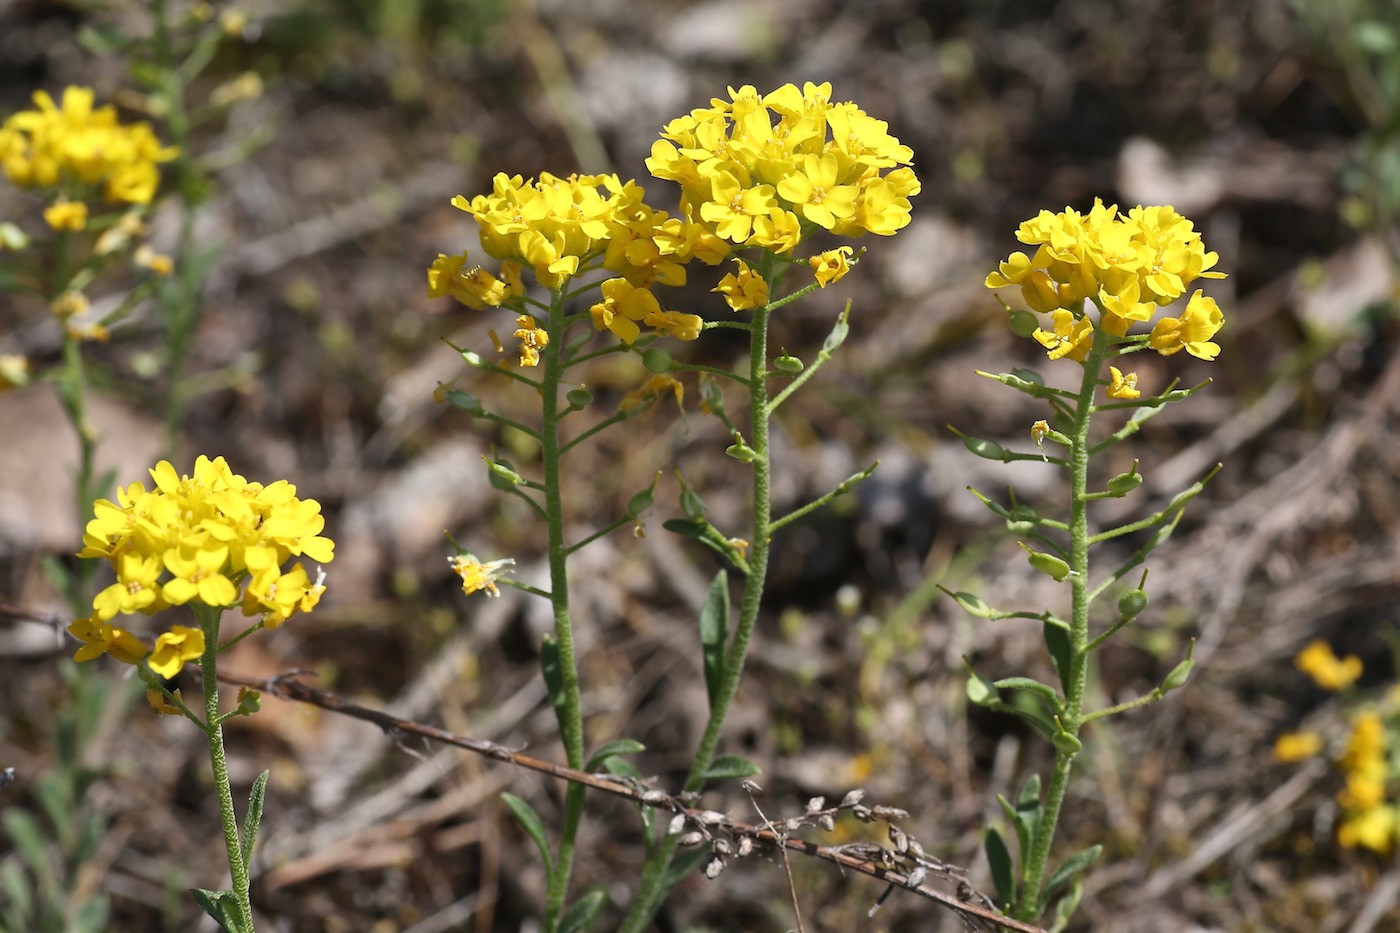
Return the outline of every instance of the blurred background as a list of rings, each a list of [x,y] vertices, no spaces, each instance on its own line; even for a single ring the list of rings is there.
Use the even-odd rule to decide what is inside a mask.
[[[239,647],[223,667],[252,677],[308,669],[323,686],[370,706],[562,760],[537,663],[548,607],[509,590],[497,601],[462,596],[444,530],[482,558],[515,557],[521,580],[542,580],[543,527],[490,489],[480,456],[495,449],[528,467],[529,445],[432,401],[435,385],[453,380],[504,413],[528,413],[532,400],[464,366],[443,339],[484,352],[512,320],[426,297],[425,270],[438,253],[479,252],[472,221],[448,200],[485,191],[494,173],[614,172],[641,181],[659,208],[675,197],[642,164],[663,123],[739,86],[829,81],[912,148],[923,190],[902,233],[860,242],[870,252],[847,279],[780,314],[773,341],[808,360],[848,300],[852,337],[830,366],[783,410],[775,431],[778,511],[797,506],[879,459],[871,481],[776,539],[768,604],[723,747],[761,765],[769,816],[857,787],[912,814],[904,828],[990,889],[979,836],[1024,779],[1052,757],[1017,721],[966,706],[962,657],[988,676],[1051,673],[1038,628],[970,619],[932,585],[973,591],[1002,607],[1046,607],[1059,593],[1030,572],[1006,529],[965,490],[1054,502],[1056,475],[974,459],[946,426],[1022,448],[1042,409],[974,372],[1051,366],[1037,345],[1014,337],[984,275],[1016,247],[1016,225],[1042,209],[1169,203],[1194,220],[1230,277],[1209,289],[1227,315],[1219,360],[1143,359],[1141,386],[1212,384],[1153,421],[1120,455],[1141,458],[1145,487],[1094,516],[1108,524],[1163,507],[1178,490],[1225,464],[1151,563],[1151,609],[1102,656],[1097,695],[1113,703],[1151,691],[1196,637],[1194,679],[1167,701],[1095,728],[1061,825],[1062,852],[1104,843],[1073,930],[1400,930],[1400,868],[1373,853],[1336,846],[1335,769],[1273,761],[1276,736],[1299,727],[1344,735],[1344,707],[1293,668],[1293,655],[1317,637],[1364,661],[1363,690],[1391,683],[1400,635],[1400,405],[1396,273],[1400,257],[1400,9],[1390,0],[952,2],[948,0],[535,0],[250,0],[235,7],[246,19],[203,73],[210,89],[254,72],[263,89],[195,136],[211,174],[194,234],[214,254],[187,371],[200,376],[176,466],[219,454],[252,480],[288,479],[323,504],[338,553],[317,612]],[[107,899],[110,931],[204,930],[185,887],[217,887],[222,848],[201,739],[184,721],[157,720],[107,660],[98,676],[75,677],[61,628],[32,621],[65,612],[42,568],[71,558],[81,539],[66,478],[77,449],[47,384],[0,394],[0,595],[12,610],[0,624],[0,762],[20,778],[0,793],[0,899],[29,884]],[[268,699],[261,714],[229,727],[237,800],[262,768],[273,770],[253,898],[268,931],[508,931],[536,929],[544,882],[535,848],[498,801],[504,789],[529,799],[553,826],[562,789],[505,765],[386,736],[368,725]],[[577,555],[577,609],[591,744],[626,735],[646,743],[636,767],[677,785],[705,707],[693,619],[716,561],[659,526],[676,511],[675,463],[721,521],[742,514],[743,472],[689,385],[684,419],[664,404],[571,460],[571,525],[581,531],[609,521],[664,468],[644,540],[619,532]],[[0,1],[0,115],[28,107],[32,91],[82,84],[119,103],[130,83],[124,60],[78,40],[91,32],[150,29],[146,4]],[[143,477],[163,446],[151,320],[139,311],[96,352],[99,459],[123,484]],[[758,863],[677,887],[656,930],[783,931],[793,924],[782,868]],[[867,917],[885,885],[802,859],[792,867],[810,930],[961,930],[959,919],[899,893]],[[626,904],[641,861],[640,826],[626,805],[593,798],[575,877]],[[60,350],[35,307],[0,298],[0,340],[40,361]],[[641,364],[615,362],[588,375],[602,412],[645,378]],[[86,827],[81,859],[50,854],[47,879],[14,846],[36,833],[59,850]],[[726,368],[747,349],[718,332],[673,353]],[[730,313],[697,281],[675,306],[710,317]],[[82,772],[61,794],[45,803],[36,782],[59,765]],[[717,787],[706,805],[755,820],[738,788]],[[0,188],[0,220],[33,215],[27,195]],[[176,236],[173,216],[155,215],[154,243]]]

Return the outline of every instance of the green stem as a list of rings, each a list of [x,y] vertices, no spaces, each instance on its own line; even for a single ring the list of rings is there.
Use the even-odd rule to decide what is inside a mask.
[[[234,807],[219,716],[219,699],[217,685],[217,664],[219,623],[221,610],[192,604],[204,634],[205,649],[201,659],[202,684],[205,697],[205,732],[219,805],[231,880],[231,889],[250,933],[253,927],[248,866],[242,855],[238,825]]]
[[[1064,686],[1063,714],[1060,723],[1064,731],[1077,739],[1080,734],[1089,654],[1089,611],[1091,596],[1089,590],[1088,477],[1090,454],[1090,426],[1099,374],[1112,344],[1109,335],[1096,331],[1093,344],[1083,366],[1083,376],[1075,410],[1070,455],[1071,493],[1071,513],[1069,525],[1072,610],[1070,625],[1071,654]],[[1057,743],[1055,768],[1030,855],[1023,871],[1024,882],[1012,911],[1012,917],[1024,920],[1037,920],[1045,905],[1041,902],[1051,846],[1071,775],[1074,752],[1062,749]]]
[[[751,429],[749,444],[753,451],[752,534],[749,564],[737,625],[727,650],[719,689],[714,699],[706,727],[695,754],[683,790],[699,791],[705,782],[704,774],[712,760],[729,707],[737,691],[764,591],[771,531],[769,414],[767,382],[768,329],[772,306],[754,310],[751,328],[749,372],[746,382],[750,395]],[[644,867],[638,893],[619,933],[643,933],[667,893],[667,871],[680,837],[668,836],[658,845]],[[769,284],[769,294],[775,294],[785,266],[765,252],[758,268]]]
[[[560,467],[563,451],[559,436],[561,378],[565,369],[564,348],[567,325],[562,293],[554,292],[547,320],[548,341],[544,352],[544,372],[541,386],[542,410],[540,435],[545,489],[545,518],[547,523],[551,597],[563,695],[561,704],[556,698],[555,709],[569,767],[583,768],[584,752],[581,696],[569,610],[567,572],[568,545],[565,541]],[[555,931],[566,901],[578,830],[584,807],[584,785],[571,783],[566,791],[562,829],[555,865],[548,879],[545,924],[545,931]]]

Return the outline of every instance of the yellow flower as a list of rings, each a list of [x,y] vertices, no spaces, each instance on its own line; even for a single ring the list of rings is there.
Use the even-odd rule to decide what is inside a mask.
[[[657,310],[648,313],[643,322],[661,336],[669,336],[684,341],[697,340],[703,326],[703,319],[697,315],[674,311]]]
[[[500,280],[479,266],[466,269],[467,252],[459,255],[448,256],[441,253],[428,271],[429,297],[436,298],[450,295],[463,304],[478,310],[488,306],[501,306],[511,295],[512,291],[507,283]]]
[[[1291,732],[1281,735],[1276,741],[1274,747],[1274,757],[1277,761],[1287,763],[1301,761],[1315,756],[1321,749],[1323,745],[1321,736],[1314,732]]]
[[[601,300],[589,308],[596,330],[609,329],[626,344],[632,344],[641,333],[637,322],[644,321],[652,314],[661,312],[658,300],[648,289],[637,287],[624,278],[615,278],[604,281],[600,286]]]
[[[158,276],[163,277],[169,277],[173,272],[173,260],[167,255],[157,253],[146,243],[137,248],[133,256],[133,262],[139,267],[146,268]]]
[[[1074,314],[1067,310],[1057,310],[1052,313],[1053,332],[1038,328],[1033,333],[1034,339],[1047,349],[1049,358],[1055,360],[1066,356],[1075,361],[1084,361],[1093,342],[1093,326],[1087,318],[1076,318]]]
[[[735,259],[739,271],[726,274],[712,291],[720,293],[731,308],[736,311],[762,307],[768,303],[769,295],[767,283],[750,265],[741,259]]]
[[[448,557],[452,569],[463,579],[463,591],[468,595],[483,590],[492,598],[500,595],[496,582],[503,573],[510,572],[504,568],[515,563],[513,559],[503,559],[482,563],[472,554],[459,554]]]
[[[0,354],[0,391],[27,385],[29,381],[29,363],[25,356],[17,354]]]
[[[205,652],[205,639],[202,629],[173,625],[170,630],[158,637],[154,649],[148,658],[148,664],[152,671],[167,679],[173,678],[183,667],[187,661],[199,659]]]
[[[1379,806],[1347,815],[1338,826],[1338,842],[1345,848],[1365,847],[1382,856],[1389,854],[1397,838],[1397,816],[1394,806]]]
[[[837,282],[846,275],[849,270],[849,260],[853,253],[852,247],[843,246],[823,252],[810,258],[809,264],[813,270],[815,279],[822,289],[830,284]]]
[[[666,392],[673,392],[678,407],[683,403],[684,393],[683,385],[674,377],[668,374],[657,374],[651,376],[642,386],[625,394],[618,407],[619,412],[630,412],[649,405]]]
[[[94,598],[94,618],[75,624],[74,634],[89,645],[78,653],[80,661],[108,651],[128,663],[146,652],[107,622],[119,614],[150,614],[195,601],[211,607],[229,607],[241,599],[235,581],[249,580],[242,598],[245,615],[263,614],[265,624],[275,626],[294,613],[310,611],[324,590],[322,574],[313,586],[300,562],[284,573],[280,568],[294,557],[304,556],[321,564],[333,560],[334,542],[320,534],[325,524],[318,502],[296,498],[296,487],[282,480],[265,486],[233,473],[224,459],[197,458],[192,476],[180,476],[167,460],[150,469],[152,489],[137,481],[117,491],[116,501],[98,500],[86,528],[80,557],[105,559],[112,564],[118,579]],[[192,651],[187,636],[166,638],[160,664],[171,664],[171,652]]]
[[[536,367],[540,361],[539,351],[545,348],[548,343],[548,335],[546,331],[537,327],[535,319],[530,315],[520,315],[517,320],[518,328],[513,335],[521,341],[520,348],[520,366]]]
[[[87,205],[80,201],[71,201],[61,198],[43,211],[44,221],[52,228],[61,231],[82,231],[86,227],[88,216]]]
[[[1305,647],[1296,657],[1294,662],[1297,669],[1307,674],[1324,690],[1337,691],[1351,686],[1363,673],[1362,662],[1355,655],[1349,655],[1345,660],[1338,660],[1328,643],[1322,640],[1315,640]]]
[[[146,699],[153,711],[158,715],[181,715],[180,709],[171,703],[161,691],[153,687],[148,687],[146,691]],[[180,690],[175,690],[173,695],[180,698]]]
[[[94,617],[75,620],[66,630],[85,645],[74,655],[74,660],[80,662],[94,659],[105,653],[124,663],[134,664],[147,654],[147,648],[136,636],[125,630]]]
[[[62,320],[67,320],[88,311],[89,303],[82,291],[68,290],[56,297],[51,304],[50,309],[54,314]]]
[[[1202,290],[1197,290],[1188,302],[1185,312],[1181,318],[1164,317],[1154,326],[1150,336],[1150,345],[1164,356],[1173,354],[1184,348],[1193,356],[1208,361],[1214,360],[1220,352],[1220,346],[1210,340],[1220,330],[1223,323],[1223,316],[1214,299],[1202,296]]]
[[[1123,400],[1131,400],[1140,397],[1140,392],[1137,388],[1137,377],[1136,373],[1123,374],[1117,367],[1110,366],[1111,383],[1106,391],[1107,397]]]

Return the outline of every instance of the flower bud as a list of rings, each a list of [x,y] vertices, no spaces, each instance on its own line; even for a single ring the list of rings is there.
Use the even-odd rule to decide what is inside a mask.
[[[1028,535],[1033,532],[1037,524],[1037,515],[1031,507],[1023,504],[1017,504],[1010,511],[1006,526],[1011,533],[1020,536]]]

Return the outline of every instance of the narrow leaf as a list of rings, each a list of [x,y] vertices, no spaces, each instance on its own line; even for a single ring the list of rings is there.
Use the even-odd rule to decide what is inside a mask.
[[[699,617],[700,638],[702,647],[704,673],[711,711],[715,708],[721,690],[724,671],[725,651],[728,640],[730,606],[727,573],[721,569],[716,575],[709,589]]]
[[[676,534],[697,539],[703,539],[707,537],[709,527],[704,523],[680,519],[671,519],[663,522],[662,528]]]
[[[1054,920],[1050,929],[1051,933],[1062,933],[1067,927],[1082,898],[1083,890],[1082,880],[1076,877],[1063,897],[1056,903],[1054,913]]]
[[[750,761],[740,756],[734,755],[725,755],[715,759],[702,775],[705,780],[739,779],[750,777],[761,773],[761,769]]]
[[[524,800],[505,791],[501,796],[520,822],[527,833],[535,843],[545,864],[548,876],[552,876],[555,870],[547,836],[543,822],[532,806]]]
[[[1027,691],[1045,698],[1058,713],[1060,706],[1059,694],[1054,688],[1028,677],[1014,676],[999,680],[994,682],[994,686],[1000,689],[1014,689]]]
[[[250,933],[251,926],[244,917],[235,895],[231,890],[217,891],[196,888],[188,891],[204,911],[229,933]]]
[[[251,786],[247,812],[245,816],[240,844],[241,855],[245,866],[249,864],[262,817],[266,788],[270,774],[270,770],[265,770],[255,780]]]
[[[1096,844],[1066,859],[1051,876],[1045,888],[1047,898],[1053,895],[1057,887],[1068,881],[1075,879],[1097,859],[1102,850],[1102,845]]]
[[[1068,690],[1073,651],[1069,633],[1064,629],[1047,621],[1043,627],[1043,639],[1050,654],[1064,689]]]
[[[1012,859],[1003,839],[997,829],[988,829],[984,843],[998,903],[1003,907],[1016,902],[1016,883]]]
[[[599,888],[592,888],[567,909],[561,918],[556,933],[582,933],[590,928],[596,921],[606,903],[606,892]]]
[[[591,772],[597,771],[608,759],[618,756],[635,754],[645,750],[645,746],[638,741],[628,738],[619,738],[606,743],[595,752],[585,765],[585,770]]]

